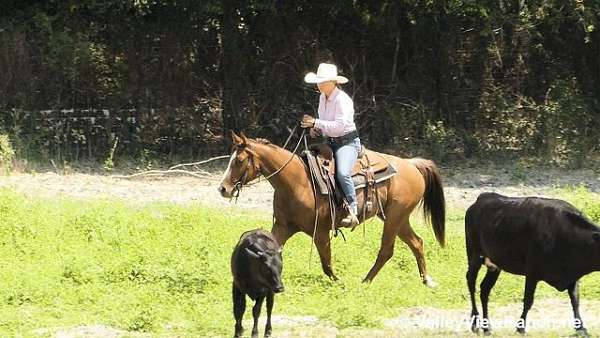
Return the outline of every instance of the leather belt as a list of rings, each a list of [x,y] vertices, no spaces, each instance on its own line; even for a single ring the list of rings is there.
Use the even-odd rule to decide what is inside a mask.
[[[330,137],[326,138],[327,143],[331,146],[335,146],[340,147],[345,145],[349,143],[355,139],[359,137],[357,130],[354,130],[342,136],[338,137]]]

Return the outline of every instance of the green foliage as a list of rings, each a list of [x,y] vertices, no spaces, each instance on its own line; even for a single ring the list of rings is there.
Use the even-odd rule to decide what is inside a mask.
[[[140,158],[142,167],[146,170],[152,170],[154,166],[154,160],[156,157],[156,153],[148,149],[143,149]]]
[[[235,205],[230,209],[209,209],[198,206],[178,206],[167,204],[133,206],[114,200],[91,201],[29,199],[10,190],[0,189],[0,251],[4,268],[0,270],[0,336],[31,336],[34,329],[45,327],[66,327],[97,323],[130,331],[148,332],[155,336],[211,337],[228,335],[232,332],[230,254],[242,231],[260,227],[270,227],[270,214],[241,210]],[[463,309],[468,314],[468,295],[464,279],[466,263],[464,249],[464,210],[451,210],[447,216],[447,248],[441,249],[435,244],[433,234],[416,216],[413,222],[415,231],[424,239],[429,272],[440,285],[436,290],[422,286],[413,254],[398,240],[394,256],[371,284],[361,284],[362,279],[377,257],[382,227],[379,221],[367,222],[363,237],[362,229],[346,235],[347,241],[333,239],[333,262],[340,281],[332,282],[322,273],[316,252],[310,250],[310,237],[301,234],[294,236],[285,246],[283,276],[286,292],[276,296],[274,314],[284,316],[315,316],[340,328],[360,327],[365,328],[380,327],[385,319],[396,317],[403,308],[421,306]],[[492,296],[493,306],[522,301],[523,278],[502,273]],[[564,194],[596,221],[600,216],[600,201],[592,199],[590,193],[580,188]],[[581,290],[583,299],[598,297],[600,293],[600,276],[590,275],[583,278]],[[541,283],[535,298],[554,297],[567,300],[566,296]],[[246,320],[252,313],[247,309]]]
[[[112,171],[114,167],[114,157],[115,151],[119,140],[118,136],[114,142],[113,146],[110,150],[108,155],[104,162],[103,168],[108,171]]]
[[[434,122],[428,121],[424,127],[423,138],[426,146],[429,152],[434,159],[443,160],[448,153],[452,153],[455,151],[457,143],[457,135],[453,129],[445,125],[443,121],[438,121]]]
[[[0,173],[6,173],[10,171],[12,167],[14,159],[15,153],[12,144],[8,135],[0,134]]]
[[[546,152],[553,162],[559,165],[573,163],[580,166],[597,144],[597,137],[592,136],[596,133],[591,128],[593,121],[592,107],[579,90],[574,78],[567,81],[558,80],[550,87],[548,103],[542,107],[543,113],[544,129]]]
[[[351,82],[343,87],[354,99],[361,136],[370,146],[418,146],[418,151],[444,158],[450,150],[465,156],[505,153],[542,156],[559,165],[580,165],[590,152],[596,154],[600,115],[597,62],[600,39],[597,27],[600,2],[522,1],[399,1],[391,2],[341,1],[331,8],[315,1],[150,1],[87,0],[76,2],[12,2],[0,15],[0,108],[6,116],[18,111],[32,112],[30,119],[1,118],[15,122],[8,130],[19,153],[22,143],[39,157],[73,161],[88,157],[103,163],[115,136],[121,138],[124,154],[140,154],[145,148],[160,155],[193,157],[227,143],[221,137],[230,129],[251,131],[253,135],[283,141],[287,135],[286,127],[298,122],[300,112],[316,113],[317,94],[302,82],[302,75],[323,61],[334,61]],[[43,117],[39,110],[73,109],[86,115],[92,122],[72,112]],[[441,135],[436,121],[442,121],[445,132],[457,135]],[[454,138],[446,150],[439,142]],[[112,111],[108,118],[100,108]]]
[[[600,199],[598,196],[591,193],[583,186],[576,187],[566,188],[559,191],[560,195],[572,203],[594,222],[597,224],[600,224]]]

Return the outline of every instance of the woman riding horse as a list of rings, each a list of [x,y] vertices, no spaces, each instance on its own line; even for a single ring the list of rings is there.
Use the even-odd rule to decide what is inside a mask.
[[[314,137],[321,135],[327,138],[327,142],[335,154],[335,164],[336,178],[340,185],[349,205],[347,216],[341,220],[341,225],[347,227],[355,227],[359,222],[358,217],[358,207],[355,189],[351,175],[353,167],[361,149],[361,145],[354,121],[354,106],[351,97],[336,85],[348,82],[348,78],[337,75],[337,68],[334,64],[321,63],[316,73],[311,72],[306,75],[304,79],[306,83],[316,84],[321,94],[319,99],[318,114],[318,119],[305,114],[300,125],[304,128],[310,128],[310,135]]]
[[[303,232],[312,237],[319,254],[324,273],[332,279],[337,280],[331,265],[331,250],[330,235],[332,219],[329,201],[326,195],[314,194],[313,186],[308,168],[299,156],[263,139],[250,139],[242,134],[238,136],[232,131],[233,151],[228,166],[218,190],[223,197],[232,198],[245,185],[262,175],[267,179],[274,189],[273,205],[274,213],[273,235],[282,247],[291,236],[298,232]],[[375,262],[362,282],[370,282],[393,255],[396,236],[408,245],[415,256],[419,272],[424,284],[433,288],[436,284],[427,272],[425,261],[423,240],[414,232],[410,224],[410,213],[422,202],[425,219],[431,222],[435,236],[440,245],[444,246],[445,230],[445,204],[443,188],[437,168],[432,161],[418,158],[406,159],[366,150],[366,156],[373,158],[380,157],[395,168],[397,173],[389,179],[376,184],[374,192],[381,203],[382,208],[372,208],[361,216],[361,222],[376,216],[384,221],[383,230],[379,252]],[[352,113],[345,111],[352,104],[341,90],[331,88],[332,83],[345,82],[345,78],[337,77],[336,70],[332,65],[320,66],[314,78],[307,76],[309,81],[326,78],[332,81],[329,85],[322,85],[324,108],[318,110],[322,118],[341,109],[343,113],[335,116],[351,117]],[[340,123],[304,117],[303,126],[316,126],[317,130],[328,130],[327,125],[341,125],[333,135],[343,135],[354,128],[351,120]],[[341,155],[343,161],[355,161],[353,152],[360,143],[356,137],[348,151],[352,156]],[[366,192],[362,191],[356,197],[356,202],[359,207],[367,200]],[[327,108],[328,103],[335,108]],[[337,100],[346,101],[338,104]]]

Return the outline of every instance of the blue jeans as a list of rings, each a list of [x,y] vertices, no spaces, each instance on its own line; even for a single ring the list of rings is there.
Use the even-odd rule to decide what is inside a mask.
[[[356,162],[361,147],[360,138],[355,139],[342,147],[337,147],[332,144],[332,149],[335,155],[336,178],[342,189],[351,208],[356,215],[357,213],[357,200],[353,182],[351,177],[352,169]]]

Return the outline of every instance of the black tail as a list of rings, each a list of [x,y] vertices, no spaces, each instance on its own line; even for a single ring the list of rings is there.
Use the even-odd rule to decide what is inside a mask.
[[[445,244],[445,200],[443,188],[440,176],[437,167],[433,161],[417,158],[410,160],[413,165],[415,165],[425,179],[425,190],[423,198],[423,206],[424,216],[427,222],[431,223],[434,231],[435,236],[439,244],[443,247]]]

